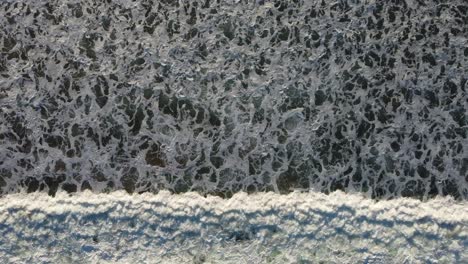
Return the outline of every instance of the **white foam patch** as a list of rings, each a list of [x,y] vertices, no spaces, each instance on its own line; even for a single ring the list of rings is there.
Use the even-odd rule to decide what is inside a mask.
[[[230,199],[222,199],[218,197],[203,197],[194,193],[174,195],[168,193],[131,195],[121,192],[102,194],[83,192],[71,196],[61,192],[54,198],[40,193],[8,195],[0,199],[0,263],[7,263],[144,263],[233,263],[316,263],[323,261],[334,263],[465,263],[468,259],[468,211],[467,202],[459,202],[449,198],[438,198],[425,202],[403,198],[395,200],[377,202],[357,195],[338,192],[328,195],[317,193],[292,193],[288,195],[261,193],[250,195],[241,192]]]

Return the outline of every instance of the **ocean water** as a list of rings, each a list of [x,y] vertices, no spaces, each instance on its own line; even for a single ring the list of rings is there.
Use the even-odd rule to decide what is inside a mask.
[[[96,192],[124,189],[130,192],[169,190],[177,193],[191,191],[229,196],[238,191],[252,192],[271,191],[286,193],[293,190],[344,191],[361,191],[374,198],[409,196],[425,199],[438,195],[451,195],[461,199],[468,198],[467,101],[468,58],[466,1],[325,1],[1,1],[2,42],[0,109],[0,193],[14,193],[21,189],[29,191],[43,190],[53,194],[59,189],[75,192],[90,189]]]
[[[317,262],[356,263],[463,263],[466,259],[466,202],[468,198],[468,3],[463,0],[341,0],[337,1],[315,0],[267,1],[261,0],[37,0],[0,0],[0,234],[0,258],[8,262],[107,262],[160,261],[227,262]],[[223,218],[235,211],[234,221],[244,227],[222,232]],[[88,235],[103,229],[108,242],[88,244]],[[153,212],[169,210],[167,214],[144,218],[145,205]],[[258,238],[258,227],[266,232],[281,230],[267,238]],[[278,209],[260,204],[265,199],[283,205]],[[109,212],[117,208],[120,215],[95,214],[102,207]],[[158,238],[150,239],[153,225],[162,230]],[[181,243],[171,232],[186,232]],[[156,224],[164,221],[177,223],[176,228]],[[81,226],[82,221],[95,221],[94,227]],[[307,207],[296,216],[291,210],[302,206]],[[134,218],[133,227],[118,224]],[[360,203],[377,204],[363,208]]]

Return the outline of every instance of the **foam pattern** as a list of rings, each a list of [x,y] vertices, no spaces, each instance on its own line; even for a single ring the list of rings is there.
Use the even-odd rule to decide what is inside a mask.
[[[249,195],[240,192],[228,200],[213,196],[205,197],[195,193],[172,195],[166,191],[157,194],[129,195],[123,192],[114,192],[110,194],[94,194],[88,191],[70,196],[60,191],[55,198],[44,193],[7,195],[0,205],[0,262],[6,263],[247,263],[466,263],[468,259],[468,207],[466,202],[456,202],[452,199],[439,197],[426,202],[405,198],[377,202],[360,196],[338,192],[327,195],[320,193],[291,193],[287,195],[264,193]]]
[[[229,196],[239,191],[253,192],[268,191],[287,193],[293,190],[358,191],[375,198],[414,197],[425,199],[439,195],[451,195],[460,199],[468,199],[468,94],[468,3],[463,0],[402,0],[278,1],[248,0],[204,1],[51,0],[7,0],[0,3],[0,194],[42,190],[54,195],[60,188],[72,193],[90,189],[97,193],[121,189],[131,192],[169,190],[177,193],[191,191]]]

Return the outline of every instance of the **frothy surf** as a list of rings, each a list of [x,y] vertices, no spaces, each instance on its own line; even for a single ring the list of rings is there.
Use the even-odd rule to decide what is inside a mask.
[[[182,1],[0,0],[0,207],[0,263],[134,263],[138,262],[197,263],[321,263],[468,263],[467,221],[468,179],[468,92],[467,4],[465,0],[439,1],[262,1]]]
[[[228,195],[241,191],[287,193],[297,189],[330,192],[337,190],[363,192],[374,198],[418,197],[427,200],[437,195],[449,195],[466,201],[468,197],[467,85],[468,55],[466,28],[468,8],[465,0],[454,0],[443,4],[438,1],[235,1],[30,1],[9,0],[1,2],[0,15],[2,54],[0,61],[0,194],[42,190],[54,194],[56,190],[106,192],[124,189],[130,193],[167,191]]]
[[[0,262],[5,263],[135,263],[139,262],[168,263],[316,263],[322,261],[329,263],[462,263],[468,261],[468,207],[466,203],[439,197],[426,202],[405,198],[377,202],[359,195],[336,192],[329,195],[318,193],[292,193],[288,195],[269,193],[248,194],[239,193],[228,199],[211,196],[205,197],[192,193],[174,195],[167,192],[156,194],[129,195],[123,192],[100,194],[86,192],[70,195],[60,192],[54,198],[42,193],[8,195],[0,199]]]

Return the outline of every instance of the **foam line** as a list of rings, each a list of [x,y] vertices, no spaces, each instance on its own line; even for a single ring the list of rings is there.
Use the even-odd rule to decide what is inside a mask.
[[[323,261],[334,263],[462,263],[468,261],[468,210],[467,203],[439,197],[426,202],[405,198],[377,202],[358,195],[336,192],[329,195],[318,193],[292,193],[288,195],[261,193],[250,195],[241,192],[230,199],[201,196],[195,193],[173,195],[167,192],[156,194],[129,195],[123,192],[104,194],[84,192],[71,195],[59,192],[55,198],[41,193],[7,195],[0,200],[0,263],[73,263],[140,263],[144,261],[156,263],[316,263]]]

